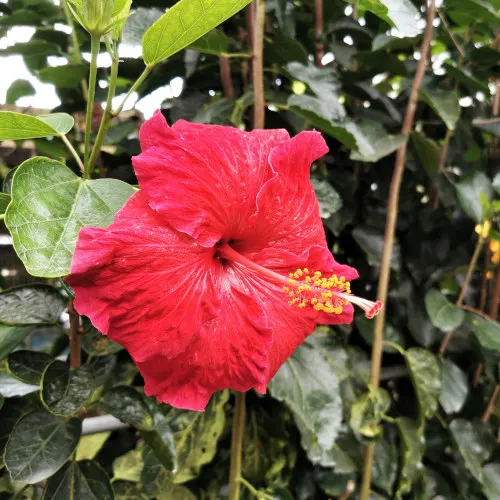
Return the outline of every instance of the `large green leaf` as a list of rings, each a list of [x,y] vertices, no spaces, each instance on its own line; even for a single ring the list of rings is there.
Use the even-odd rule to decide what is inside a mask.
[[[420,89],[420,97],[428,104],[429,104],[445,123],[448,129],[454,130],[457,122],[459,120],[461,109],[459,103],[458,96],[456,92],[445,91],[440,89],[424,87]]]
[[[417,132],[412,132],[410,136],[411,138],[411,142],[417,154],[418,159],[421,165],[427,174],[431,176],[439,172],[439,165],[441,152],[438,144],[434,141]]]
[[[491,199],[493,192],[491,181],[489,179],[484,173],[476,171],[474,174],[460,181],[456,186],[457,193],[460,204],[467,214],[477,222],[482,222],[485,215],[483,212],[483,206],[481,202],[481,196],[485,196],[489,199]]]
[[[118,480],[124,480],[134,482],[139,482],[144,465],[142,459],[142,453],[140,449],[133,449],[128,452],[116,458],[113,462],[112,468],[113,470],[113,481]]]
[[[48,67],[41,70],[38,74],[40,81],[54,84],[57,88],[72,88],[77,87],[86,76],[88,72],[87,66],[82,64],[68,64],[68,65]]]
[[[224,407],[229,397],[229,392],[221,391],[214,394],[203,413],[190,411],[174,410],[168,414],[167,421],[170,428],[173,433],[177,460],[177,470],[174,481],[178,483],[183,483],[196,477],[202,466],[212,461],[217,449],[217,442],[225,428],[225,412]]]
[[[39,384],[45,369],[53,360],[52,356],[42,352],[23,350],[17,350],[17,351],[10,353],[7,360],[9,370],[15,377],[28,384]]]
[[[104,471],[96,462],[90,461],[72,461],[67,464],[48,480],[42,500],[113,500],[114,496],[112,487],[108,477]]]
[[[384,128],[380,123],[369,120],[366,120],[358,124],[358,128],[370,144],[373,150],[373,154],[364,155],[357,151],[351,151],[350,159],[354,161],[371,162],[377,162],[382,158],[396,151],[400,146],[406,142],[407,137],[401,134],[388,134]]]
[[[425,296],[425,305],[430,318],[434,326],[445,332],[453,331],[461,325],[465,319],[465,315],[464,311],[452,303],[448,301],[442,293],[436,289],[430,289]]]
[[[320,211],[320,216],[326,219],[342,208],[342,199],[338,193],[327,180],[311,177],[311,183],[314,188]]]
[[[442,364],[441,368],[442,376],[442,383],[441,392],[439,400],[440,403],[446,413],[458,413],[462,408],[469,392],[467,375],[456,365],[446,358]]]
[[[147,30],[142,40],[143,54],[144,61],[147,65],[152,66],[169,57],[180,50],[186,47],[237,12],[250,2],[250,0],[180,0]]]
[[[12,326],[0,325],[0,359],[2,359],[8,355],[15,347],[23,342],[34,330],[36,326]]]
[[[49,285],[39,284],[34,284],[9,289],[0,293],[0,323],[13,326],[44,324],[57,324],[60,319],[61,313],[66,309],[67,301],[60,293],[57,289]]]
[[[140,430],[149,431],[153,429],[153,417],[142,395],[138,391],[131,387],[127,386],[119,386],[107,391],[104,396],[102,403],[105,410],[119,419],[128,423]]]
[[[423,469],[422,464],[422,460],[425,448],[425,441],[422,433],[413,421],[405,417],[402,417],[395,420],[401,434],[401,450],[403,462],[400,477],[396,498],[400,499],[405,494],[411,492],[413,484],[420,475]]]
[[[483,475],[482,465],[490,456],[495,446],[495,440],[490,432],[485,425],[480,422],[474,422],[463,419],[456,419],[451,422],[450,427],[451,433],[461,455],[467,468],[478,481],[482,483]]]
[[[26,415],[18,422],[8,440],[5,451],[5,464],[13,480],[20,481],[30,484],[34,484],[51,476],[64,465],[76,448],[81,432],[81,420],[75,418],[68,420],[40,411],[35,411]]]
[[[62,113],[37,117],[9,111],[0,111],[0,140],[8,140],[27,139],[63,135],[67,133],[73,126],[73,118],[69,115]]]
[[[487,349],[496,351],[500,351],[500,324],[496,321],[471,313],[469,313],[468,316],[474,332],[481,345]]]
[[[56,415],[67,416],[73,415],[83,408],[85,404],[89,399],[94,389],[94,378],[92,368],[87,364],[75,370],[70,370],[67,364],[58,360],[54,360],[44,371],[41,382],[41,386],[42,390],[41,395],[43,403],[50,412]]]
[[[390,24],[395,26],[404,36],[413,37],[419,34],[416,20],[419,16],[419,12],[410,0],[356,0],[354,4],[373,13]]]
[[[29,80],[19,79],[12,83],[7,91],[6,98],[6,104],[14,104],[19,98],[30,95],[33,95],[37,92]]]
[[[11,199],[10,195],[5,193],[0,193],[0,214],[5,214],[7,208],[9,203],[10,203]]]
[[[210,31],[205,35],[194,42],[189,46],[190,49],[199,51],[200,52],[215,55],[221,55],[227,53],[228,51],[229,40],[222,31],[215,29]]]
[[[278,371],[269,384],[270,394],[276,399],[285,403],[291,409],[302,438],[302,444],[311,460],[317,462],[323,451],[328,451],[333,447],[340,428],[342,417],[342,403],[339,393],[339,383],[336,374],[320,352],[306,343],[297,348],[295,352]]]
[[[483,469],[483,492],[488,500],[498,500],[500,497],[500,463],[491,463],[486,465]]]
[[[85,180],[78,177],[69,169],[59,162],[41,157],[35,157],[23,163],[15,172],[12,187],[12,201],[6,213],[5,222],[12,235],[14,248],[30,273],[37,276],[48,277],[56,277],[68,274],[75,245],[80,229],[85,226],[105,227],[113,221],[113,217],[135,190],[129,185],[114,179]]]

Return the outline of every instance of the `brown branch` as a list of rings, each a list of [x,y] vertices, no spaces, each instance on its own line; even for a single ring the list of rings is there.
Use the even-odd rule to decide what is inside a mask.
[[[407,140],[403,145],[398,149],[389,194],[384,241],[384,247],[381,261],[377,295],[377,299],[386,304],[390,278],[391,262],[393,251],[398,214],[399,196],[406,159],[407,147]],[[413,127],[414,120],[418,99],[418,92],[423,79],[429,54],[433,31],[433,23],[436,13],[436,7],[435,0],[430,0],[426,14],[426,26],[420,48],[421,57],[418,63],[407,106],[401,133],[408,136]],[[371,364],[370,384],[374,389],[379,386],[383,346],[383,336],[385,320],[385,309],[383,309],[375,319]],[[360,500],[368,500],[370,495],[371,476],[374,452],[374,443],[366,448],[365,452],[362,483],[360,493]]]
[[[489,311],[489,315],[491,319],[496,320],[498,315],[500,296],[500,265],[497,265],[495,272],[495,280],[493,290],[490,298]]]
[[[352,480],[348,480],[344,491],[338,498],[338,500],[347,500],[355,490],[356,486],[355,482]]]
[[[497,384],[490,399],[486,409],[481,419],[483,423],[487,423],[493,412],[494,411],[497,399],[500,393],[500,385]]]
[[[481,278],[481,286],[480,301],[479,310],[484,311],[486,306],[488,291],[488,276],[489,264],[491,257],[491,251],[487,245],[484,259],[483,266],[483,270]]]
[[[265,23],[265,0],[256,0],[256,15],[254,28],[253,45],[252,80],[253,84],[254,98],[253,128],[259,129],[263,129],[265,125],[265,112],[264,89],[263,64],[264,27]]]
[[[323,36],[323,0],[315,0],[315,65],[318,67],[322,67],[322,60],[324,53],[324,45],[322,40]]]
[[[74,308],[73,300],[69,300],[68,310],[70,327],[69,332],[70,358],[70,367],[74,369],[80,367],[81,363],[81,348],[80,325],[80,319],[79,315]]]
[[[465,52],[463,48],[456,38],[455,37],[450,28],[445,16],[441,12],[437,12],[441,20],[451,39],[454,44],[462,57],[466,56],[465,55]]]
[[[451,138],[453,135],[453,130],[449,129],[447,129],[447,130],[441,150],[440,154],[439,165],[439,170],[440,172],[444,172],[446,164],[447,155]]]
[[[232,79],[231,70],[229,59],[225,56],[219,56],[219,61],[220,75],[224,96],[228,98],[234,98],[235,94],[233,83]]]

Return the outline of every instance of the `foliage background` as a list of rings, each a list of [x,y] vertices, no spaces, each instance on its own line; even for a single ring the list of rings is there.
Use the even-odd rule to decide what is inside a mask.
[[[402,183],[385,326],[380,389],[370,386],[370,359],[374,325],[359,315],[350,327],[318,329],[274,377],[266,397],[248,393],[243,455],[243,476],[250,486],[242,488],[242,498],[310,499],[358,497],[362,474],[363,448],[375,444],[370,498],[463,499],[500,499],[499,402],[500,327],[497,318],[500,291],[499,168],[499,11],[499,0],[448,0],[439,6],[431,46],[431,59],[422,82]],[[2,257],[4,289],[0,294],[0,498],[114,498],[216,499],[227,497],[233,398],[227,391],[214,396],[205,414],[175,410],[143,396],[142,381],[127,353],[104,338],[84,319],[82,368],[69,371],[65,362],[68,343],[67,294],[58,279],[34,279],[23,271],[23,265],[8,248]],[[384,242],[388,197],[396,150],[407,140],[400,132],[421,50],[425,8],[421,2],[357,1],[354,5],[336,0],[319,0],[266,0],[264,59],[266,128],[286,127],[293,135],[309,127],[323,131],[331,152],[314,166],[312,175],[330,245],[337,259],[358,268],[361,278],[352,285],[354,293],[374,298]],[[252,128],[250,18],[248,6],[207,36],[158,65],[137,91],[139,99],[153,93],[177,76],[184,80],[181,96],[163,101],[162,109],[170,122],[180,119]],[[48,0],[10,0],[0,4],[0,34],[18,25],[37,27],[32,39],[0,50],[0,55],[21,54],[27,67],[41,81],[53,83],[62,105],[52,111],[73,114],[77,124],[67,135],[75,145],[83,141],[85,100],[80,80],[88,75],[88,63],[79,61],[69,34],[53,29],[56,23],[68,24],[61,7]],[[113,121],[95,175],[136,184],[129,157],[139,151],[137,132],[143,117],[131,110]],[[13,169],[34,154],[62,159],[75,173],[79,169],[61,142],[44,138],[2,143],[3,211],[9,202]],[[123,42],[138,45],[144,32],[173,1],[133,0],[134,13],[125,26]],[[81,436],[81,420],[110,413],[129,426]],[[126,92],[145,67],[140,58],[121,58],[117,93]],[[7,105],[33,92],[29,82],[18,80],[8,90]],[[75,27],[81,52],[90,52],[89,36],[80,26]],[[47,67],[48,55],[66,57],[69,67]],[[110,68],[98,68],[98,82],[107,82]],[[106,101],[105,84],[97,86],[97,101]],[[96,106],[93,132],[97,132],[101,113]],[[446,351],[441,341],[452,331]]]

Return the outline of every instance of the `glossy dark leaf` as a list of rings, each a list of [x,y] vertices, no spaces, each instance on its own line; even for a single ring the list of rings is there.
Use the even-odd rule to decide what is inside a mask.
[[[485,174],[481,172],[475,172],[474,174],[460,181],[456,186],[457,193],[460,204],[467,214],[477,222],[482,222],[485,215],[483,212],[483,208],[481,202],[481,193],[489,199],[492,197],[492,187],[491,182]]]
[[[5,358],[14,348],[20,344],[35,330],[35,326],[9,326],[0,324],[0,359]]]
[[[9,355],[7,359],[8,368],[11,374],[20,380],[28,384],[38,385],[40,382],[45,369],[53,360],[52,356],[42,352],[23,350],[17,350]]]
[[[425,305],[430,318],[434,326],[445,332],[453,331],[461,325],[466,317],[464,311],[449,301],[447,299],[441,292],[435,289],[430,289],[425,296]]]
[[[34,411],[24,416],[17,424],[8,440],[4,456],[5,464],[12,478],[17,481],[21,481],[30,484],[34,484],[51,476],[64,465],[76,448],[81,430],[81,421],[77,419],[66,420],[42,411]]]
[[[468,315],[474,333],[482,346],[489,350],[500,351],[500,324],[496,321],[482,317],[476,314],[470,313]]]
[[[455,364],[446,358],[441,365],[442,381],[441,393],[439,399],[439,401],[445,412],[449,414],[459,412],[463,407],[469,391],[467,375]]]

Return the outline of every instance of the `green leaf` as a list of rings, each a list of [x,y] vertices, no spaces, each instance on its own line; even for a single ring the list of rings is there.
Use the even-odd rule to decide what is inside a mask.
[[[67,301],[56,288],[49,285],[39,284],[33,284],[9,289],[0,293],[0,323],[12,326],[46,324],[44,325],[58,324],[61,315],[66,308]]]
[[[102,404],[105,411],[125,422],[130,424],[140,430],[149,431],[153,429],[153,417],[142,395],[138,391],[131,387],[127,386],[120,386],[112,389],[104,394]]]
[[[5,214],[7,207],[11,200],[10,194],[0,193],[0,214]]]
[[[468,316],[474,332],[481,345],[487,349],[495,351],[500,351],[500,324],[496,321],[482,317],[473,313],[469,313]]]
[[[149,28],[144,35],[142,42],[144,62],[149,66],[153,66],[186,47],[237,12],[250,2],[250,0],[180,0]]]
[[[411,132],[411,141],[421,165],[427,174],[431,176],[439,172],[439,167],[441,150],[437,144],[432,140],[417,132]]]
[[[74,121],[72,117],[63,113],[56,113],[52,115],[40,116],[37,117],[9,111],[0,111],[0,140],[12,140],[38,138],[61,135],[65,134],[72,128]]]
[[[384,234],[380,231],[369,227],[357,226],[352,232],[352,236],[356,242],[367,255],[368,263],[373,266],[379,266],[384,246]],[[391,260],[391,270],[399,271],[400,267],[401,255],[400,246],[398,241],[396,241]]]
[[[398,453],[395,445],[386,441],[378,441],[375,446],[375,456],[377,458],[373,461],[372,472],[372,481],[375,486],[381,489],[390,496],[392,496],[393,489],[398,473]]]
[[[142,450],[134,449],[114,459],[112,467],[113,471],[113,481],[122,479],[133,482],[139,482],[144,465],[142,458]]]
[[[99,433],[87,435],[82,436],[78,444],[76,451],[75,458],[77,461],[86,460],[93,460],[111,434],[111,432],[99,432]]]
[[[402,436],[401,445],[401,451],[403,462],[398,489],[396,496],[399,500],[405,494],[411,491],[413,483],[418,479],[423,469],[422,461],[425,448],[425,440],[422,433],[412,420],[405,417],[396,419],[396,423]]]
[[[489,90],[487,83],[483,81],[474,75],[469,69],[461,67],[462,68],[457,67],[455,61],[445,61],[444,66],[448,75],[455,79],[460,83],[469,87],[474,90],[483,92],[488,96]]]
[[[323,218],[328,218],[342,208],[342,200],[340,196],[327,180],[319,179],[312,177],[311,179],[311,183],[315,191],[319,206],[320,212],[320,216]]]
[[[369,11],[395,27],[406,37],[413,37],[419,34],[416,20],[419,18],[419,12],[410,0],[357,0],[353,3],[361,8]]]
[[[483,212],[483,208],[480,195],[484,193],[488,199],[491,199],[493,192],[491,181],[489,179],[484,173],[476,171],[474,174],[460,181],[456,186],[458,198],[460,204],[467,214],[477,222],[482,222],[485,215]]]
[[[7,91],[6,98],[6,104],[15,104],[18,99],[22,97],[34,95],[36,91],[32,84],[28,80],[20,79],[16,79],[10,86]]]
[[[202,466],[212,461],[217,450],[217,442],[225,428],[225,406],[229,397],[228,391],[219,391],[214,394],[204,412],[198,412],[175,410],[169,413],[167,417],[168,424],[173,433],[177,460],[177,469],[174,481],[179,484],[197,477]]]
[[[446,125],[449,130],[454,130],[456,125],[460,117],[461,108],[460,107],[457,93],[434,88],[428,88],[424,87],[419,90],[420,96],[440,117]]]
[[[0,359],[2,359],[8,355],[16,346],[20,344],[35,330],[35,326],[12,326],[0,325]]]
[[[425,296],[425,303],[427,312],[433,325],[445,332],[453,331],[461,325],[465,318],[465,314],[463,310],[447,300],[445,296],[438,289],[430,289]]]
[[[189,46],[189,49],[196,50],[203,53],[215,55],[220,55],[224,54],[228,52],[229,40],[222,31],[215,29],[210,31],[205,35],[200,38],[194,42]]]
[[[467,375],[456,365],[447,359],[445,359],[442,364],[441,368],[442,378],[442,386],[439,401],[444,410],[447,414],[459,412],[463,406],[469,392]]]
[[[11,433],[15,426],[22,416],[28,412],[27,403],[24,399],[15,398],[13,399],[8,399],[4,404],[0,410],[0,421],[2,424],[0,427],[0,469],[4,464],[3,457],[6,444]]]
[[[496,192],[496,193],[500,195],[500,172],[496,174],[493,180],[492,186]]]
[[[339,394],[339,381],[333,370],[320,352],[309,345],[304,344],[299,346],[291,357],[283,364],[269,384],[269,390],[272,397],[285,403],[292,412],[296,423],[301,434],[302,445],[313,462],[318,462],[324,451],[332,448],[339,431],[342,419],[342,401]]]
[[[42,500],[88,500],[114,500],[113,490],[111,484],[107,475],[101,467],[96,462],[90,461],[72,461],[67,464],[48,480]]]
[[[306,65],[308,64],[308,54],[304,47],[297,39],[291,38],[279,32],[277,32],[270,42],[265,44],[264,51],[264,59],[280,62],[282,64],[286,64],[293,61],[296,61]]]
[[[374,322],[363,315],[355,317],[355,323],[362,337],[369,345],[373,345],[373,340]],[[404,347],[406,343],[403,333],[388,322],[386,322],[384,328],[384,340]],[[383,351],[389,353],[398,351],[388,343],[384,343],[383,347]]]
[[[88,70],[87,66],[80,64],[66,64],[68,65],[47,67],[41,70],[38,74],[39,79],[43,82],[52,83],[58,88],[73,88],[78,86],[81,82],[87,76]]]
[[[58,45],[42,40],[33,38],[28,42],[17,43],[4,49],[0,50],[0,55],[4,55],[19,54],[27,56],[34,56],[61,55],[61,51]]]
[[[364,155],[357,151],[351,151],[350,159],[354,161],[371,162],[377,162],[382,158],[396,151],[400,146],[406,142],[407,137],[401,134],[389,135],[380,123],[369,120],[365,120],[358,125],[358,128],[370,144],[373,150],[373,153],[368,155]]]
[[[20,481],[30,484],[34,484],[51,476],[65,464],[76,448],[81,432],[81,420],[75,418],[68,420],[40,411],[34,411],[22,417],[15,427],[7,443],[4,457],[6,466],[13,480]]]
[[[42,352],[23,350],[19,350],[9,354],[7,361],[9,371],[17,378],[26,383],[37,385],[39,384],[45,369],[53,360],[52,356]]]
[[[12,236],[15,250],[31,274],[44,277],[56,277],[68,274],[75,245],[80,229],[85,226],[104,227],[112,223],[114,215],[135,191],[131,186],[120,181],[112,179],[86,180],[80,178],[60,162],[41,157],[34,157],[18,167],[14,175],[12,190],[12,200],[6,213],[5,222]]]
[[[359,398],[351,407],[350,425],[354,432],[366,438],[371,439],[376,438],[382,434],[382,427],[379,423],[389,409],[391,404],[391,399],[388,393],[385,389],[380,388],[373,389]]]
[[[498,500],[500,497],[500,463],[491,463],[486,465],[483,469],[483,492],[488,500]]]
[[[123,347],[113,342],[106,336],[101,334],[96,328],[91,325],[89,321],[84,319],[83,323],[84,333],[82,336],[82,346],[88,353],[94,357],[106,356],[123,350]]]
[[[45,370],[41,382],[41,394],[42,402],[50,412],[56,415],[66,416],[70,416],[76,413],[83,408],[93,393],[94,387],[94,378],[92,369],[89,365],[85,365],[75,370],[70,370],[67,364],[58,360],[54,360]]]
[[[441,378],[440,367],[436,358],[431,352],[423,348],[416,347],[408,349],[403,353],[416,391],[420,409],[421,419],[421,423],[426,418],[431,418],[436,412],[441,389]]]
[[[140,486],[134,483],[125,481],[113,481],[112,488],[113,486],[114,496],[114,500],[148,500],[149,497],[144,493],[142,491]]]
[[[477,481],[482,482],[483,478],[483,474],[482,465],[490,456],[495,446],[495,441],[492,434],[487,429],[485,425],[480,422],[473,422],[462,419],[456,419],[451,422],[450,427],[451,433],[466,466]]]

